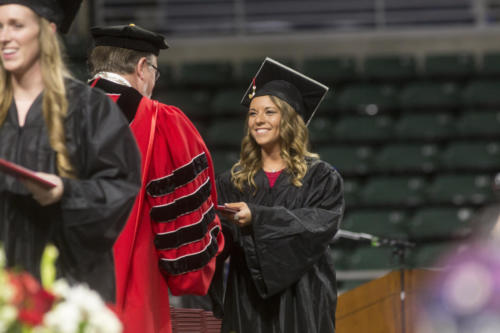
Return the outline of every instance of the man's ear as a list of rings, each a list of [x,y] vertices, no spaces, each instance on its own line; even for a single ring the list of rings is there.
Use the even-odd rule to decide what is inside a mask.
[[[147,58],[145,57],[141,57],[136,65],[136,67],[135,69],[137,77],[141,79],[142,80],[144,80],[144,70],[147,65]]]

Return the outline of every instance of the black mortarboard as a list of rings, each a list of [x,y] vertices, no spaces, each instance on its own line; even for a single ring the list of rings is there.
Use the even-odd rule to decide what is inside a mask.
[[[91,33],[95,42],[95,46],[109,46],[118,47],[145,52],[152,53],[158,56],[161,49],[166,49],[169,47],[163,35],[149,31],[133,24],[125,25],[102,27],[91,27]]]
[[[80,7],[82,0],[0,0],[0,5],[13,4],[17,4],[25,6],[33,10],[38,15],[56,24],[60,33],[67,33]]]
[[[248,107],[252,98],[258,96],[271,95],[280,98],[292,106],[298,114],[302,116],[306,125],[311,120],[318,107],[328,91],[328,87],[314,80],[295,70],[280,63],[273,59],[267,57],[261,65],[249,87],[241,100],[241,104]]]

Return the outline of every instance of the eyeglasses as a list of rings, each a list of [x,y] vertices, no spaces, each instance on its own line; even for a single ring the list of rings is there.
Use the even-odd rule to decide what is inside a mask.
[[[155,71],[155,82],[158,81],[159,78],[161,73],[160,72],[157,66],[156,66],[149,62],[147,62],[148,65],[152,67]]]

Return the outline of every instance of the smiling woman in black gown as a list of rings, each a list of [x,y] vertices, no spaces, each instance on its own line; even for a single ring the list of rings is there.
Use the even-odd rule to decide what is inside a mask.
[[[342,180],[337,171],[308,150],[308,134],[306,124],[314,113],[328,88],[268,58],[264,62],[243,99],[242,104],[249,107],[246,124],[246,134],[243,141],[239,160],[232,169],[219,177],[217,185],[219,202],[239,211],[235,214],[224,213],[224,234],[226,241],[225,255],[231,257],[225,293],[222,292],[222,262],[225,258],[220,256],[219,274],[210,293],[220,302],[223,296],[223,332],[254,333],[301,333],[326,332],[331,333],[335,331],[336,283],[333,259],[328,247],[339,227],[344,208]]]

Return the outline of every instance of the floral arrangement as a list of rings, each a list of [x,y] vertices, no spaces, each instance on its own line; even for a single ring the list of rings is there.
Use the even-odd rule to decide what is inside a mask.
[[[98,294],[84,285],[69,286],[64,280],[48,281],[55,276],[54,262],[57,250],[53,247],[46,249],[42,263],[42,274],[43,286],[34,278],[26,272],[18,272],[5,269],[5,256],[0,246],[0,333],[122,333],[122,325],[112,310],[106,305]]]

